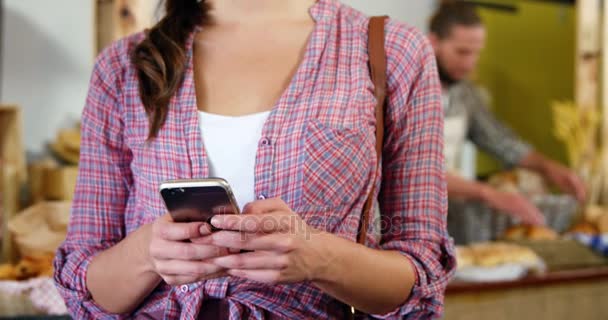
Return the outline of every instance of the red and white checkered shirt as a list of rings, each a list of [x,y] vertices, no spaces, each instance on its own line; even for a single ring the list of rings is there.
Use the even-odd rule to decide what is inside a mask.
[[[378,198],[382,213],[381,230],[372,222],[367,242],[370,247],[398,251],[413,262],[418,278],[412,294],[400,308],[378,318],[409,319],[436,317],[442,313],[444,291],[455,265],[452,247],[446,229],[446,189],[443,164],[443,112],[440,99],[440,86],[432,49],[418,30],[390,20],[386,27],[386,47],[388,59],[388,103],[385,120],[385,139],[381,175],[373,179],[376,166],[375,145],[375,106],[374,87],[369,75],[367,45],[368,17],[334,0],[318,0],[309,11],[316,23],[302,62],[291,83],[273,109],[264,127],[255,165],[255,194],[261,197],[280,197],[310,225],[354,241],[366,196],[374,183],[383,185]],[[142,225],[150,223],[167,211],[157,189],[163,180],[208,177],[209,169],[198,122],[192,62],[193,33],[187,44],[189,64],[183,85],[172,100],[166,122],[157,139],[147,144],[149,123],[138,93],[138,79],[128,54],[144,35],[139,34],[117,42],[101,54],[95,66],[82,119],[82,140],[79,175],[67,239],[57,252],[55,281],[71,313],[77,319],[119,319],[132,317],[142,312],[164,311],[166,319],[194,319],[204,299],[228,299],[232,319],[250,318],[263,319],[266,314],[292,319],[330,319],[342,316],[343,305],[310,283],[301,283],[271,286],[232,277],[219,278],[176,288],[162,283],[132,315],[108,315],[93,301],[84,282],[88,266],[95,254],[113,246]]]

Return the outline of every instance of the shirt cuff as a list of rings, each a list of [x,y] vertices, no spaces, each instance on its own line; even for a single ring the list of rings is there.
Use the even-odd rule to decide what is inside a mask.
[[[438,251],[429,249],[429,244],[421,243],[412,243],[408,242],[408,249],[400,252],[413,266],[415,271],[416,281],[410,295],[405,302],[405,303],[390,313],[383,315],[374,315],[373,317],[377,319],[397,319],[420,318],[439,318],[443,313],[444,293],[448,283],[454,273],[456,264],[454,254],[453,243],[446,241],[437,247]]]

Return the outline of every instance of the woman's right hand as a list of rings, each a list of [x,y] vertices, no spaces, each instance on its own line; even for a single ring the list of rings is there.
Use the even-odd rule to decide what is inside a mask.
[[[210,245],[196,244],[196,239],[211,235],[211,229],[210,225],[203,222],[175,223],[170,214],[166,214],[155,221],[152,225],[148,250],[149,262],[154,270],[168,285],[179,285],[188,284],[212,278],[220,277],[225,275],[225,269],[205,261],[209,259],[229,254],[228,249]]]
[[[519,194],[499,191],[492,188],[489,188],[485,191],[483,199],[490,207],[502,213],[507,214],[515,218],[519,219],[522,223],[530,225],[545,225],[545,219],[542,213],[536,206],[523,196]]]

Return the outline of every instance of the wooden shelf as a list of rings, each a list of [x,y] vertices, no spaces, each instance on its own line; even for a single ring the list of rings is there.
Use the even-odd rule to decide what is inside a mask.
[[[103,49],[113,42],[122,38],[141,31],[152,26],[154,22],[155,1],[145,0],[96,0],[95,9],[95,23],[96,37],[95,50],[96,54],[100,53]]]
[[[16,168],[18,177],[20,183],[25,183],[27,175],[24,146],[23,145],[23,136],[22,115],[19,107],[12,105],[0,105],[0,163],[9,164]]]
[[[22,186],[26,183],[27,175],[23,142],[23,135],[21,111],[17,106],[0,105],[0,216],[2,237],[4,237],[8,234],[7,227],[7,221],[15,215],[20,208],[20,191]],[[10,260],[12,256],[11,245],[10,241],[2,241],[2,261]]]

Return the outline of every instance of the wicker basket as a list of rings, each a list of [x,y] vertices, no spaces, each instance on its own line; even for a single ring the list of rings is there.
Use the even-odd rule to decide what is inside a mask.
[[[40,278],[22,282],[14,281],[0,281],[0,316],[5,317],[12,317],[42,315],[62,315],[67,314],[66,306],[54,285],[52,278]]]
[[[30,300],[27,293],[23,292],[17,293],[12,293],[2,292],[0,288],[0,314],[3,317],[14,317],[28,315],[38,315],[43,314],[35,308],[33,304]],[[5,286],[5,283],[0,282],[0,287]]]
[[[520,223],[518,220],[489,208],[483,204],[475,202],[466,202],[451,200],[449,204],[448,223],[448,227],[450,234],[454,239],[457,244],[468,244],[474,242],[484,242],[498,239],[505,232],[507,228]],[[578,204],[576,200],[570,196],[564,195],[546,195],[535,197],[532,201],[541,211],[545,216],[548,226],[560,233],[565,232],[569,228],[578,209]]]
[[[60,244],[64,241],[67,231],[71,202],[43,202],[29,208],[20,213],[8,222],[8,229],[13,237],[17,250],[20,256],[32,256],[43,255],[55,252]]]

